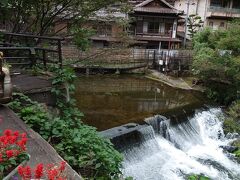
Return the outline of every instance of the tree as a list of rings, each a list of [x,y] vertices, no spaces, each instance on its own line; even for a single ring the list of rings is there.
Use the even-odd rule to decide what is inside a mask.
[[[202,22],[201,17],[195,14],[191,14],[190,16],[189,14],[188,22],[188,26],[187,24],[189,33],[188,35],[192,38],[194,37],[194,36],[199,30],[203,25],[203,20]]]
[[[114,3],[124,1],[124,0],[88,0],[4,0],[0,2],[0,20],[4,21],[10,25],[10,30],[13,32],[30,32],[39,35],[43,35],[51,33],[55,34],[68,27],[68,28],[75,24],[79,24],[91,16],[97,11]],[[51,32],[52,25],[53,26],[58,23],[65,21],[66,19],[68,23],[63,26],[56,32]]]
[[[194,56],[193,67],[193,71],[199,78],[203,80],[205,84],[208,88],[208,95],[212,98],[219,102],[223,103],[228,104],[240,97],[240,43],[240,22],[234,22],[230,24],[228,29],[224,30],[218,30],[214,31],[207,28],[199,32],[194,36],[193,40]]]

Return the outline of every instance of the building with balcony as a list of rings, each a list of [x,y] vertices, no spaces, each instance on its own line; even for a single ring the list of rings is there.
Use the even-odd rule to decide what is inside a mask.
[[[182,12],[176,9],[169,3],[164,0],[140,0],[136,1],[130,1],[132,8],[131,13],[127,14],[113,14],[114,18],[117,15],[122,17],[120,18],[128,18],[132,19],[131,26],[128,30],[128,38],[131,39],[131,46],[135,46],[144,48],[149,49],[175,49],[179,48],[181,44],[181,40],[177,36],[177,28],[179,16],[183,14]],[[120,27],[113,19],[103,20],[105,16],[105,13],[100,13],[97,20],[99,23],[97,26],[91,26],[96,30],[96,35],[91,38],[95,45],[99,47],[108,46],[112,43],[115,43],[121,41],[121,34],[126,30]],[[100,26],[100,21],[103,24]]]
[[[240,0],[190,0],[189,9],[189,14],[197,14],[201,17],[204,22],[204,26],[207,27],[207,26],[213,28],[214,30],[222,28],[227,28],[228,24],[229,21],[235,18],[240,18]],[[187,0],[175,0],[174,5],[176,9],[184,11],[185,15],[187,11]]]

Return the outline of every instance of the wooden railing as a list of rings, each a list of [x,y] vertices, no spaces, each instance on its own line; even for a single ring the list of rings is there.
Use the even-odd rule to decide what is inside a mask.
[[[58,64],[61,68],[62,64],[62,41],[65,39],[58,37],[36,36],[35,35],[21,34],[14,33],[0,32],[1,36],[0,41],[0,49],[4,54],[4,59],[8,64],[15,65],[20,65],[25,66],[29,65],[32,66],[36,64],[43,64],[46,69],[48,63]]]

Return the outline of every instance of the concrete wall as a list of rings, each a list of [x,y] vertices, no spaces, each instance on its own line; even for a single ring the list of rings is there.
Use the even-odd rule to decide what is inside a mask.
[[[228,25],[228,21],[227,20],[215,19],[206,19],[206,26],[210,27],[214,30],[221,29],[226,29]],[[225,25],[223,26],[220,25]],[[211,25],[212,23],[212,27]]]

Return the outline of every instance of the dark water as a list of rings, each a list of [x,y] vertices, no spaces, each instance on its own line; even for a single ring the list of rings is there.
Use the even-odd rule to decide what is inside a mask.
[[[183,114],[191,110],[201,107],[204,103],[204,99],[201,94],[183,90],[175,89],[161,83],[146,79],[146,78],[138,76],[123,75],[119,76],[115,75],[109,76],[99,76],[79,77],[76,83],[76,92],[75,96],[77,100],[77,104],[79,108],[85,115],[83,121],[88,124],[96,127],[99,131],[122,125],[130,122],[143,123],[143,119],[156,114],[160,114],[173,117],[178,114]]]

